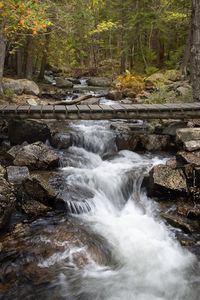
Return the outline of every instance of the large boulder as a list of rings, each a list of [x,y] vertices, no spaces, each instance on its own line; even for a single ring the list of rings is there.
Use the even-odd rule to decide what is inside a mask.
[[[190,164],[194,166],[200,166],[200,151],[189,152],[183,151],[181,151],[177,153],[176,158],[177,156],[177,161],[181,164]]]
[[[61,133],[57,132],[52,134],[50,140],[50,144],[54,147],[60,149],[68,149],[71,145],[72,147],[72,138],[71,134],[65,133]]]
[[[4,229],[7,224],[8,223],[14,207],[15,203],[15,197],[13,193],[12,187],[6,180],[6,179],[0,176],[0,230]]]
[[[162,199],[163,198],[174,198],[178,196],[176,195],[183,195],[183,196],[187,195],[188,191],[187,182],[184,174],[182,170],[180,169],[175,169],[169,166],[163,165],[157,165],[151,170],[149,179],[148,190],[148,194],[151,196],[155,196]]]
[[[122,100],[123,97],[123,93],[121,91],[117,90],[110,90],[106,96],[106,98],[111,100],[116,101]]]
[[[17,79],[4,78],[3,81],[3,89],[6,90],[10,91],[18,95],[25,94],[35,95],[38,96],[40,92],[38,85],[34,82],[26,79]]]
[[[167,135],[146,134],[141,134],[143,135],[140,135],[140,144],[142,148],[148,151],[159,151],[166,150],[170,148],[170,144],[171,142],[170,137]]]
[[[90,86],[106,87],[107,87],[111,86],[112,82],[112,80],[108,78],[100,77],[91,77],[91,78],[87,80],[87,84]]]
[[[56,80],[56,86],[59,88],[73,88],[73,83],[67,79],[61,77],[57,77]]]
[[[32,170],[36,170],[41,169],[45,170],[48,169],[57,168],[59,165],[59,158],[57,154],[46,145],[41,142],[36,142],[36,143],[28,145],[15,146],[13,147],[7,152],[10,159],[16,167],[17,166],[26,166]]]
[[[185,150],[190,151],[200,150],[200,128],[183,128],[185,129],[181,129],[177,130],[176,135],[176,140],[178,145],[183,146]]]
[[[13,119],[9,121],[8,128],[8,136],[10,141],[12,145],[19,145],[26,141],[26,142],[31,143],[33,143],[39,141],[45,142],[46,140],[50,138],[50,130],[48,126],[44,123],[40,121],[36,120],[21,120]]]

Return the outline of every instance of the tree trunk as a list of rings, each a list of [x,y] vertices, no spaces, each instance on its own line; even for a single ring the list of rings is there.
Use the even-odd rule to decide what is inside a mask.
[[[17,76],[20,78],[24,77],[23,76],[23,58],[22,47],[19,47],[17,50],[16,56],[17,64]]]
[[[193,89],[193,96],[195,101],[200,101],[200,0],[193,0],[192,3],[192,24],[191,29],[192,27],[191,38],[191,77]]]
[[[0,96],[3,95],[3,77],[4,67],[6,51],[6,40],[3,34],[3,23],[0,27]]]
[[[31,80],[33,75],[33,50],[34,46],[33,39],[31,36],[28,36],[27,39],[27,48],[26,59],[25,76],[26,78]]]

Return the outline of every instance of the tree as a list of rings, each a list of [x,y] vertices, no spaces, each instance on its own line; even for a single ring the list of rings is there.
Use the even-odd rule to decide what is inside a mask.
[[[195,101],[200,101],[200,0],[192,0],[192,16],[191,37],[191,77],[193,88],[193,96]]]
[[[2,85],[5,59],[6,55],[6,50],[7,42],[13,40],[18,35],[25,35],[29,36],[29,41],[31,36],[33,37],[40,32],[44,32],[50,23],[47,16],[47,11],[48,7],[44,1],[36,0],[22,1],[24,0],[2,0],[0,3],[0,94],[3,94],[3,89]],[[27,70],[28,75],[30,75],[30,66],[31,64],[30,59],[29,54],[27,59],[29,67]],[[30,50],[30,42],[29,44],[29,52]]]

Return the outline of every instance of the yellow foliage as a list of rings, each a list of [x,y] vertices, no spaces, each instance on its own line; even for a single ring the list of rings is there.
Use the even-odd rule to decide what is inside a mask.
[[[117,86],[121,88],[122,89],[126,89],[126,88],[130,89],[136,93],[140,93],[144,88],[144,79],[140,76],[131,74],[131,73],[127,71],[125,75],[120,75],[117,79]]]

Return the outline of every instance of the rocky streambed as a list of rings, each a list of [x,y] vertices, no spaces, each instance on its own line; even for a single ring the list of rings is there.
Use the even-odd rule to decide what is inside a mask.
[[[85,299],[90,300],[139,299],[186,299],[197,300],[199,293],[199,273],[200,235],[199,173],[200,163],[200,130],[197,123],[172,121],[148,124],[139,122],[124,122],[120,121],[106,122],[64,122],[27,120],[23,121],[12,120],[8,123],[1,120],[0,147],[0,274],[0,298],[5,299]]]

